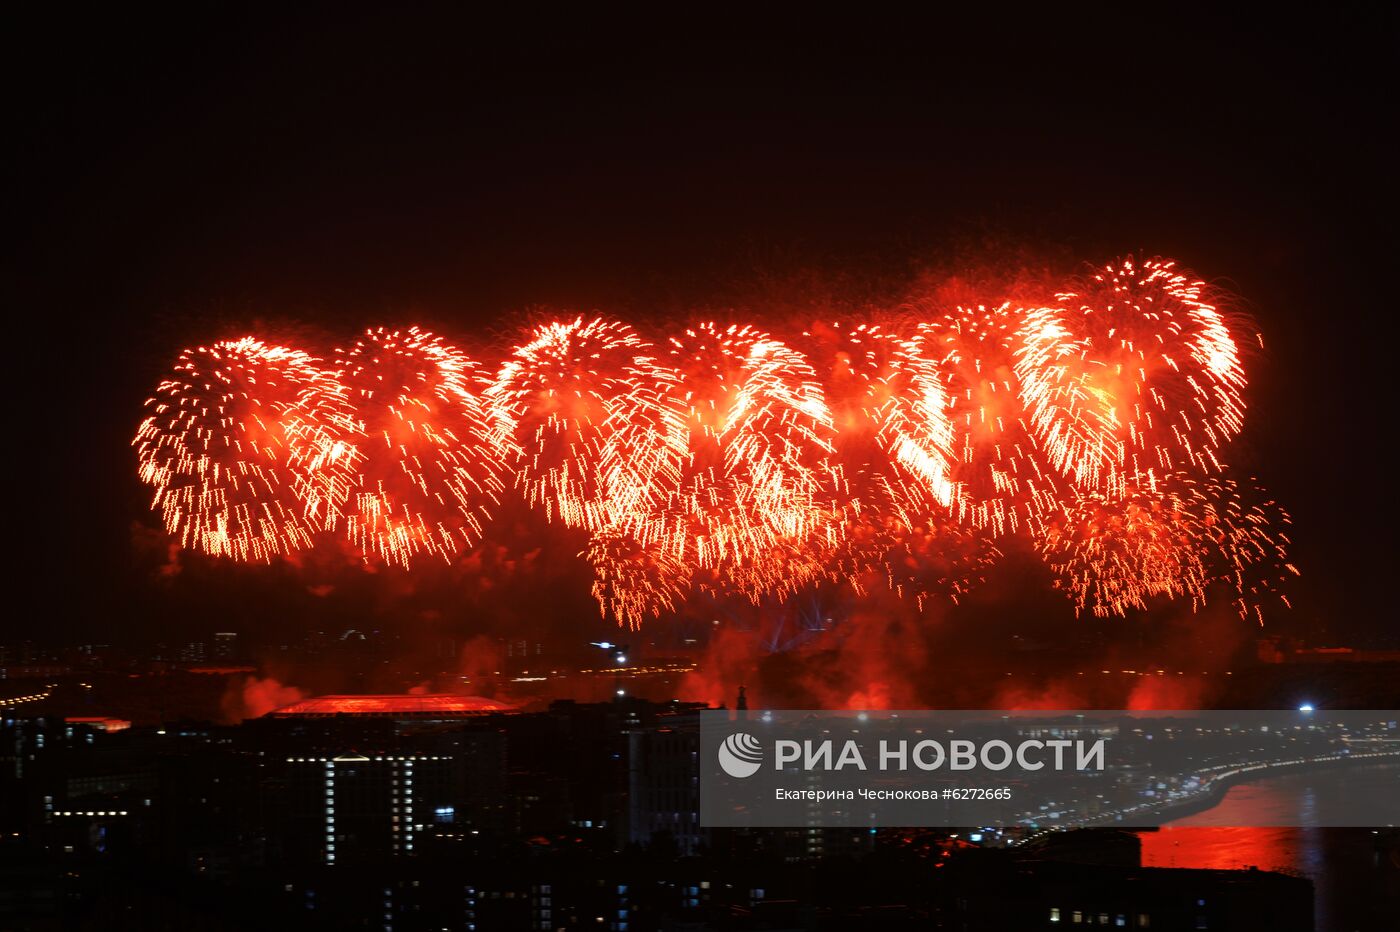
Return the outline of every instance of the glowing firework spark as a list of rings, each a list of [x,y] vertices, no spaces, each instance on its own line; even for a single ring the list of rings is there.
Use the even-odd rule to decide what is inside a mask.
[[[905,336],[871,323],[814,323],[802,334],[807,355],[753,326],[699,323],[654,347],[624,323],[583,317],[540,325],[487,382],[467,356],[422,330],[370,330],[329,368],[299,351],[247,339],[188,350],[156,392],[135,438],[140,472],[168,529],[186,546],[217,556],[263,561],[310,545],[317,531],[342,529],[368,556],[407,568],[421,553],[448,559],[477,543],[510,481],[552,521],[587,531],[594,595],[604,613],[631,627],[677,608],[692,592],[768,605],[812,589],[864,592],[877,578],[922,606],[930,596],[958,600],[999,556],[994,538],[1026,529],[1079,610],[1117,616],[1159,600],[1183,599],[1198,607],[1213,590],[1226,589],[1242,614],[1255,612],[1293,571],[1286,558],[1288,516],[1275,504],[1220,477],[1220,448],[1241,429],[1245,378],[1236,344],[1212,294],[1167,261],[1117,261],[1030,310],[925,297],[902,306]]]
[[[883,503],[849,525],[846,539],[831,560],[858,588],[864,586],[866,577],[879,576],[887,587],[902,598],[911,599],[922,610],[930,599],[944,599],[956,603],[984,578],[986,572],[1002,555],[989,536],[960,522],[918,486],[905,485],[874,498]]]
[[[346,487],[353,453],[345,441],[347,411],[341,386],[305,353],[247,338],[184,351],[171,376],[159,385],[135,437],[140,478],[154,488],[153,507],[160,510],[166,529],[186,546],[212,555],[259,562],[311,545],[313,535]]]
[[[1297,572],[1287,560],[1289,515],[1268,499],[1251,504],[1245,497],[1260,498],[1258,489],[1243,490],[1234,482],[1211,477],[1200,479],[1178,474],[1159,480],[1147,474],[1115,496],[1089,492],[1073,502],[1036,537],[1036,547],[1058,577],[1057,585],[1069,592],[1079,612],[1087,608],[1098,616],[1125,615],[1131,609],[1145,610],[1154,598],[1187,599],[1198,610],[1213,585],[1229,588],[1240,616],[1260,615],[1261,600]]]
[[[916,342],[902,339],[874,324],[816,323],[803,334],[812,356],[824,376],[825,393],[837,425],[834,496],[848,520],[842,536],[820,561],[829,575],[845,578],[859,590],[868,577],[878,573],[895,593],[914,599],[921,609],[931,596],[957,600],[984,571],[998,552],[988,539],[950,520],[959,498],[952,477],[956,467],[948,402],[940,372]]]
[[[832,411],[836,428],[837,485],[849,500],[873,505],[872,485],[892,483],[886,491],[896,494],[903,483],[912,481],[946,509],[954,502],[952,433],[944,387],[933,361],[921,354],[920,346],[869,324],[816,323],[803,333],[812,355],[824,376],[825,398]]]
[[[499,504],[505,474],[504,453],[510,443],[492,429],[479,394],[484,384],[473,361],[438,338],[420,329],[392,330],[373,328],[348,350],[336,352],[338,373],[355,406],[358,447],[358,471],[346,510],[346,532],[356,545],[389,563],[407,567],[415,556],[424,552],[447,560],[479,541],[493,508]]]
[[[723,566],[761,575],[783,542],[810,540],[820,534],[835,533],[833,511],[824,501],[821,485],[829,474],[834,428],[814,372],[801,354],[752,327],[704,323],[671,340],[667,361],[679,375],[665,397],[684,417],[668,442],[679,455],[677,481],[669,487],[665,508],[650,519],[655,529],[641,533],[677,558],[710,569]]]
[[[971,525],[1000,535],[1035,525],[1058,504],[1058,485],[1041,459],[1025,427],[1021,383],[1014,368],[1023,314],[1007,305],[964,307],[942,314],[916,303],[908,308],[918,314],[933,312],[936,318],[920,323],[915,340],[919,353],[935,363],[944,381],[954,450],[953,479],[958,483],[957,514]]]
[[[1175,269],[1174,263],[1154,259],[1139,263],[1129,258],[1105,266],[1057,296],[1061,306],[1029,312],[1015,370],[1025,387],[1028,410],[1036,437],[1053,466],[1083,489],[1120,485],[1144,470],[1167,472],[1185,468],[1207,471],[1220,470],[1219,450],[1243,426],[1245,378],[1237,345],[1205,284]]]
[[[530,342],[514,351],[486,393],[494,420],[524,451],[516,466],[516,476],[531,503],[568,526],[596,530],[634,521],[637,513],[653,507],[661,495],[656,486],[674,475],[674,461],[665,438],[676,432],[674,408],[663,403],[662,395],[674,377],[655,362],[648,345],[626,324],[599,319],[586,322],[580,317],[569,323],[552,323],[536,329]]]
[[[674,612],[685,600],[693,583],[693,568],[673,558],[662,548],[647,548],[626,534],[599,533],[592,536],[585,557],[594,570],[592,593],[604,617],[610,617],[632,629],[640,628],[645,620],[665,612]]]

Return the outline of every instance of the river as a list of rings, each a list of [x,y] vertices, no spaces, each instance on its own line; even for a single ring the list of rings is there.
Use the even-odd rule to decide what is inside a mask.
[[[1377,847],[1381,837],[1371,828],[1328,828],[1329,814],[1343,793],[1334,780],[1315,780],[1315,774],[1299,773],[1261,779],[1232,786],[1216,806],[1169,823],[1159,831],[1141,833],[1144,865],[1158,867],[1239,869],[1251,866],[1305,876],[1314,882],[1316,928],[1321,932],[1393,932],[1400,927],[1400,851],[1391,837],[1386,848]],[[1393,799],[1400,803],[1400,766],[1367,767],[1346,782],[1353,792],[1361,781],[1373,792],[1394,787]],[[1243,824],[1264,825],[1270,822],[1298,827],[1235,827]]]

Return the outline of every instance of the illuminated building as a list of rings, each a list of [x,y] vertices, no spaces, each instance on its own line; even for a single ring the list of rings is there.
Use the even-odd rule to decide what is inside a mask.
[[[679,854],[694,855],[709,833],[699,827],[698,755],[699,751],[698,722],[693,716],[657,727],[633,730],[629,735],[629,832],[632,843],[646,845],[667,837],[674,843]]]
[[[220,661],[231,661],[239,658],[239,635],[235,632],[215,632],[213,642],[212,659]]]
[[[281,857],[292,864],[370,862],[420,855],[425,838],[493,827],[503,819],[504,760],[501,738],[494,728],[463,727],[510,710],[505,704],[480,698],[440,695],[331,695],[304,700],[270,713],[257,723],[267,747],[283,753],[286,794],[281,831]]]
[[[402,721],[413,720],[438,720],[470,717],[487,713],[509,711],[512,707],[503,703],[479,697],[467,697],[447,695],[327,695],[298,702],[269,713],[270,718],[318,718],[338,716],[377,717]]]
[[[456,815],[451,790],[452,758],[440,755],[384,755],[343,754],[336,757],[288,758],[291,831],[288,836],[300,860],[317,859],[327,864],[415,856],[417,842],[439,817]]]

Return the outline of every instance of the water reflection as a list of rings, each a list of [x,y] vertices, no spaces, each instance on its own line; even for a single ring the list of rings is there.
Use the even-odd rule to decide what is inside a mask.
[[[1315,781],[1312,774],[1297,774],[1265,779],[1232,787],[1214,808],[1174,821],[1159,831],[1142,833],[1143,861],[1146,866],[1217,869],[1243,869],[1254,867],[1308,877],[1314,882],[1316,926],[1320,930],[1393,930],[1400,927],[1400,855],[1393,837],[1382,836],[1369,829],[1328,829],[1329,814],[1346,792],[1394,787],[1393,799],[1400,801],[1400,767],[1372,767],[1349,776],[1344,788],[1329,780]],[[1265,824],[1291,823],[1300,827],[1242,828],[1239,823]]]

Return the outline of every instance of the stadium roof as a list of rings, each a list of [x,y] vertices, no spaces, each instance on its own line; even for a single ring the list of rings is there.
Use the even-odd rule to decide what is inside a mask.
[[[446,695],[328,695],[307,699],[275,710],[267,714],[275,718],[306,717],[327,717],[341,715],[370,716],[398,718],[427,718],[432,719],[470,717],[494,712],[513,711],[513,706],[482,697]]]

